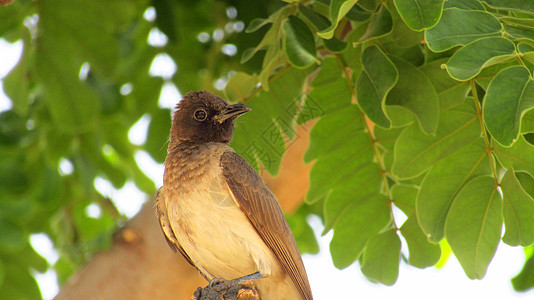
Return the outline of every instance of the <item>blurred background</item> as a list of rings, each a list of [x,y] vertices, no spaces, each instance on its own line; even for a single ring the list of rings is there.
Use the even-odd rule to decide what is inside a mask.
[[[164,0],[142,1],[41,1],[19,0],[0,9],[0,184],[0,299],[83,299],[188,299],[196,287],[206,284],[194,269],[168,248],[157,224],[153,207],[154,194],[161,185],[172,111],[184,92],[206,89],[223,96],[227,83],[236,72],[261,73],[263,52],[242,63],[243,50],[256,47],[268,30],[264,27],[246,35],[245,30],[255,19],[268,17],[286,4],[280,1],[176,1]],[[262,168],[261,173],[278,196],[299,243],[315,298],[418,299],[482,298],[525,299],[534,295],[514,291],[509,280],[520,272],[525,261],[525,251],[501,243],[485,278],[479,281],[470,281],[444,242],[438,267],[422,270],[401,263],[397,282],[391,287],[371,282],[362,275],[357,262],[341,271],[334,267],[329,250],[332,232],[322,235],[324,228],[319,206],[302,205],[308,189],[311,163],[305,164],[303,158],[308,145],[312,121],[295,127],[294,139],[285,141],[285,149],[274,176]],[[406,218],[400,210],[394,210],[395,218],[400,225]],[[408,257],[408,250],[403,246],[401,255]]]

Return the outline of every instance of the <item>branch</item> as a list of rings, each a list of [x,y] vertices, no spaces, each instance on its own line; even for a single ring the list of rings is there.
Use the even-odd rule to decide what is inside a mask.
[[[260,300],[258,293],[256,289],[251,281],[232,280],[216,279],[203,288],[199,287],[192,296],[192,300]]]

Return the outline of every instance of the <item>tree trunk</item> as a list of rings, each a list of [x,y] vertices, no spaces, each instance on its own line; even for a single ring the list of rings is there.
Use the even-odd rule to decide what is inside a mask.
[[[76,299],[80,300],[91,299],[170,299],[175,300],[190,299],[197,287],[204,286],[208,283],[202,278],[196,269],[189,265],[181,255],[173,252],[165,241],[155,214],[153,200],[145,204],[141,210],[115,237],[112,247],[106,251],[95,255],[90,261],[68,280],[55,299],[59,300],[68,299]],[[307,130],[311,127],[309,123],[297,129],[297,139],[288,145],[288,149],[282,160],[280,172],[276,177],[269,176],[266,172],[262,172],[263,177],[277,196],[285,212],[294,212],[302,202],[309,185],[309,172],[312,164],[304,165],[303,160],[303,155],[308,146],[309,140]]]

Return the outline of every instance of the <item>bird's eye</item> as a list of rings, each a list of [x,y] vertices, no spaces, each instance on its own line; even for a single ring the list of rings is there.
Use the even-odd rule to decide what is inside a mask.
[[[198,121],[202,121],[206,120],[207,116],[207,112],[203,109],[199,109],[194,112],[193,117]]]

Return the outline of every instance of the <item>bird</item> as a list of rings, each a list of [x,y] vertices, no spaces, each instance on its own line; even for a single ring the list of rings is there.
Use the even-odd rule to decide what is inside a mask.
[[[229,146],[233,135],[234,119],[251,110],[246,104],[231,104],[209,91],[188,92],[177,105],[173,116],[167,156],[165,162],[163,186],[158,190],[156,198],[156,212],[165,238],[171,248],[178,252],[210,282],[217,279],[232,280],[238,278],[252,279],[261,299],[266,300],[313,299],[306,271],[297,244],[276,197],[252,166]]]

